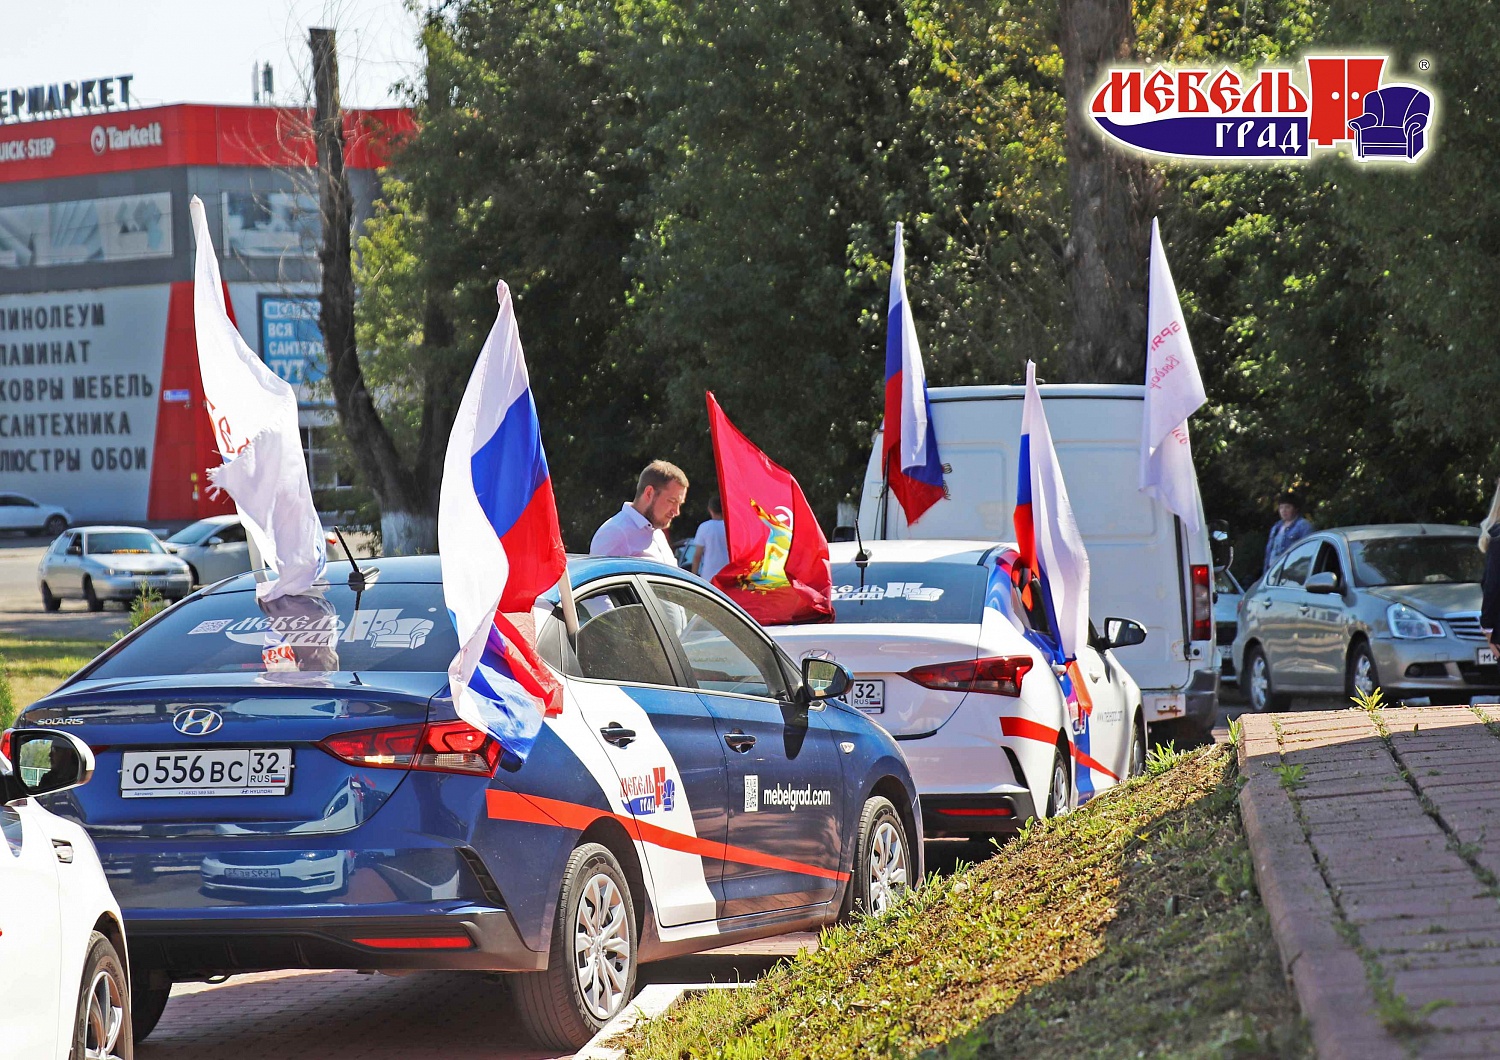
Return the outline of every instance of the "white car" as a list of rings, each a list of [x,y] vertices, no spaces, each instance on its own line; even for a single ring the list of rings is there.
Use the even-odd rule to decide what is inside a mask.
[[[238,515],[219,515],[200,520],[164,540],[165,547],[189,565],[194,585],[208,585],[251,570],[251,561],[246,531]]]
[[[60,507],[42,504],[27,496],[14,493],[0,493],[0,530],[18,530],[33,534],[45,534],[55,536],[62,533],[71,521],[69,513]]]
[[[5,845],[0,860],[0,1056],[65,1060],[130,1060],[133,1054],[126,945],[120,909],[111,893],[92,841],[81,826],[48,812],[33,796],[65,791],[86,783],[94,771],[94,757],[88,746],[72,734],[54,729],[16,728],[0,736],[0,828]]]
[[[920,794],[926,836],[1010,834],[1032,817],[1063,814],[1143,769],[1146,743],[1140,690],[1109,649],[1141,641],[1145,631],[1133,620],[1109,619],[1112,642],[1096,638],[1064,676],[1057,674],[1043,606],[1013,546],[984,541],[906,541],[831,544],[835,613],[834,623],[771,627],[767,632],[795,658],[830,658],[855,675],[848,701],[872,716],[900,742]]]

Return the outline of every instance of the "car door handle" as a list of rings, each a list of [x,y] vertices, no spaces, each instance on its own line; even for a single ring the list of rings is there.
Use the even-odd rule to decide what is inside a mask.
[[[74,849],[71,843],[61,840],[54,839],[52,842],[57,859],[60,863],[69,864],[73,863],[74,857]]]
[[[623,727],[616,722],[611,722],[609,725],[600,729],[601,736],[608,742],[623,748],[636,739],[636,734],[635,730]]]
[[[1301,604],[1303,605],[1299,605],[1299,610],[1301,614],[1305,615],[1309,613],[1311,609],[1310,605],[1306,604]]]
[[[1268,598],[1262,598],[1261,603],[1263,608],[1268,609],[1272,606],[1272,600]]]
[[[724,739],[727,745],[733,750],[739,753],[746,753],[756,744],[756,737],[737,730],[725,734]]]

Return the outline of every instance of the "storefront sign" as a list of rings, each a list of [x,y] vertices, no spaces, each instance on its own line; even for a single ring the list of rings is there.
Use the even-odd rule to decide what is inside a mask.
[[[325,346],[319,323],[319,300],[315,297],[290,297],[259,295],[260,347],[262,359],[282,379],[295,386],[317,383],[325,377]]]
[[[107,77],[40,85],[23,88],[0,89],[0,121],[61,117],[129,107],[132,75],[117,75]]]

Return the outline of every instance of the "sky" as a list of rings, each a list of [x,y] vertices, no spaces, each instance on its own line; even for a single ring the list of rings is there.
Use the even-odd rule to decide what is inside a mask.
[[[268,61],[273,66],[277,103],[300,103],[308,97],[310,63],[306,29],[316,25],[337,29],[343,105],[351,107],[370,107],[403,102],[392,85],[419,73],[418,19],[402,0],[46,0],[8,14],[0,45],[0,89],[131,74],[132,103],[138,106],[182,102],[251,104],[253,64]]]

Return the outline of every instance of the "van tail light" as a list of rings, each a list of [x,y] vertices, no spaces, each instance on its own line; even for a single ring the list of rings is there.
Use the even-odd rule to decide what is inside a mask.
[[[1212,596],[1210,576],[1210,567],[1206,565],[1191,565],[1192,608],[1191,641],[1207,641],[1213,638],[1212,609]]]
[[[3,757],[7,762],[11,762],[11,730],[7,729],[2,733],[0,733],[0,757]]]
[[[939,690],[995,694],[1013,697],[1019,697],[1023,678],[1034,665],[1033,659],[1026,655],[985,657],[975,660],[933,664],[913,668],[903,676],[925,687]]]
[[[362,730],[329,736],[318,744],[321,748],[342,761],[357,766],[492,776],[500,760],[502,748],[493,737],[461,720]]]

